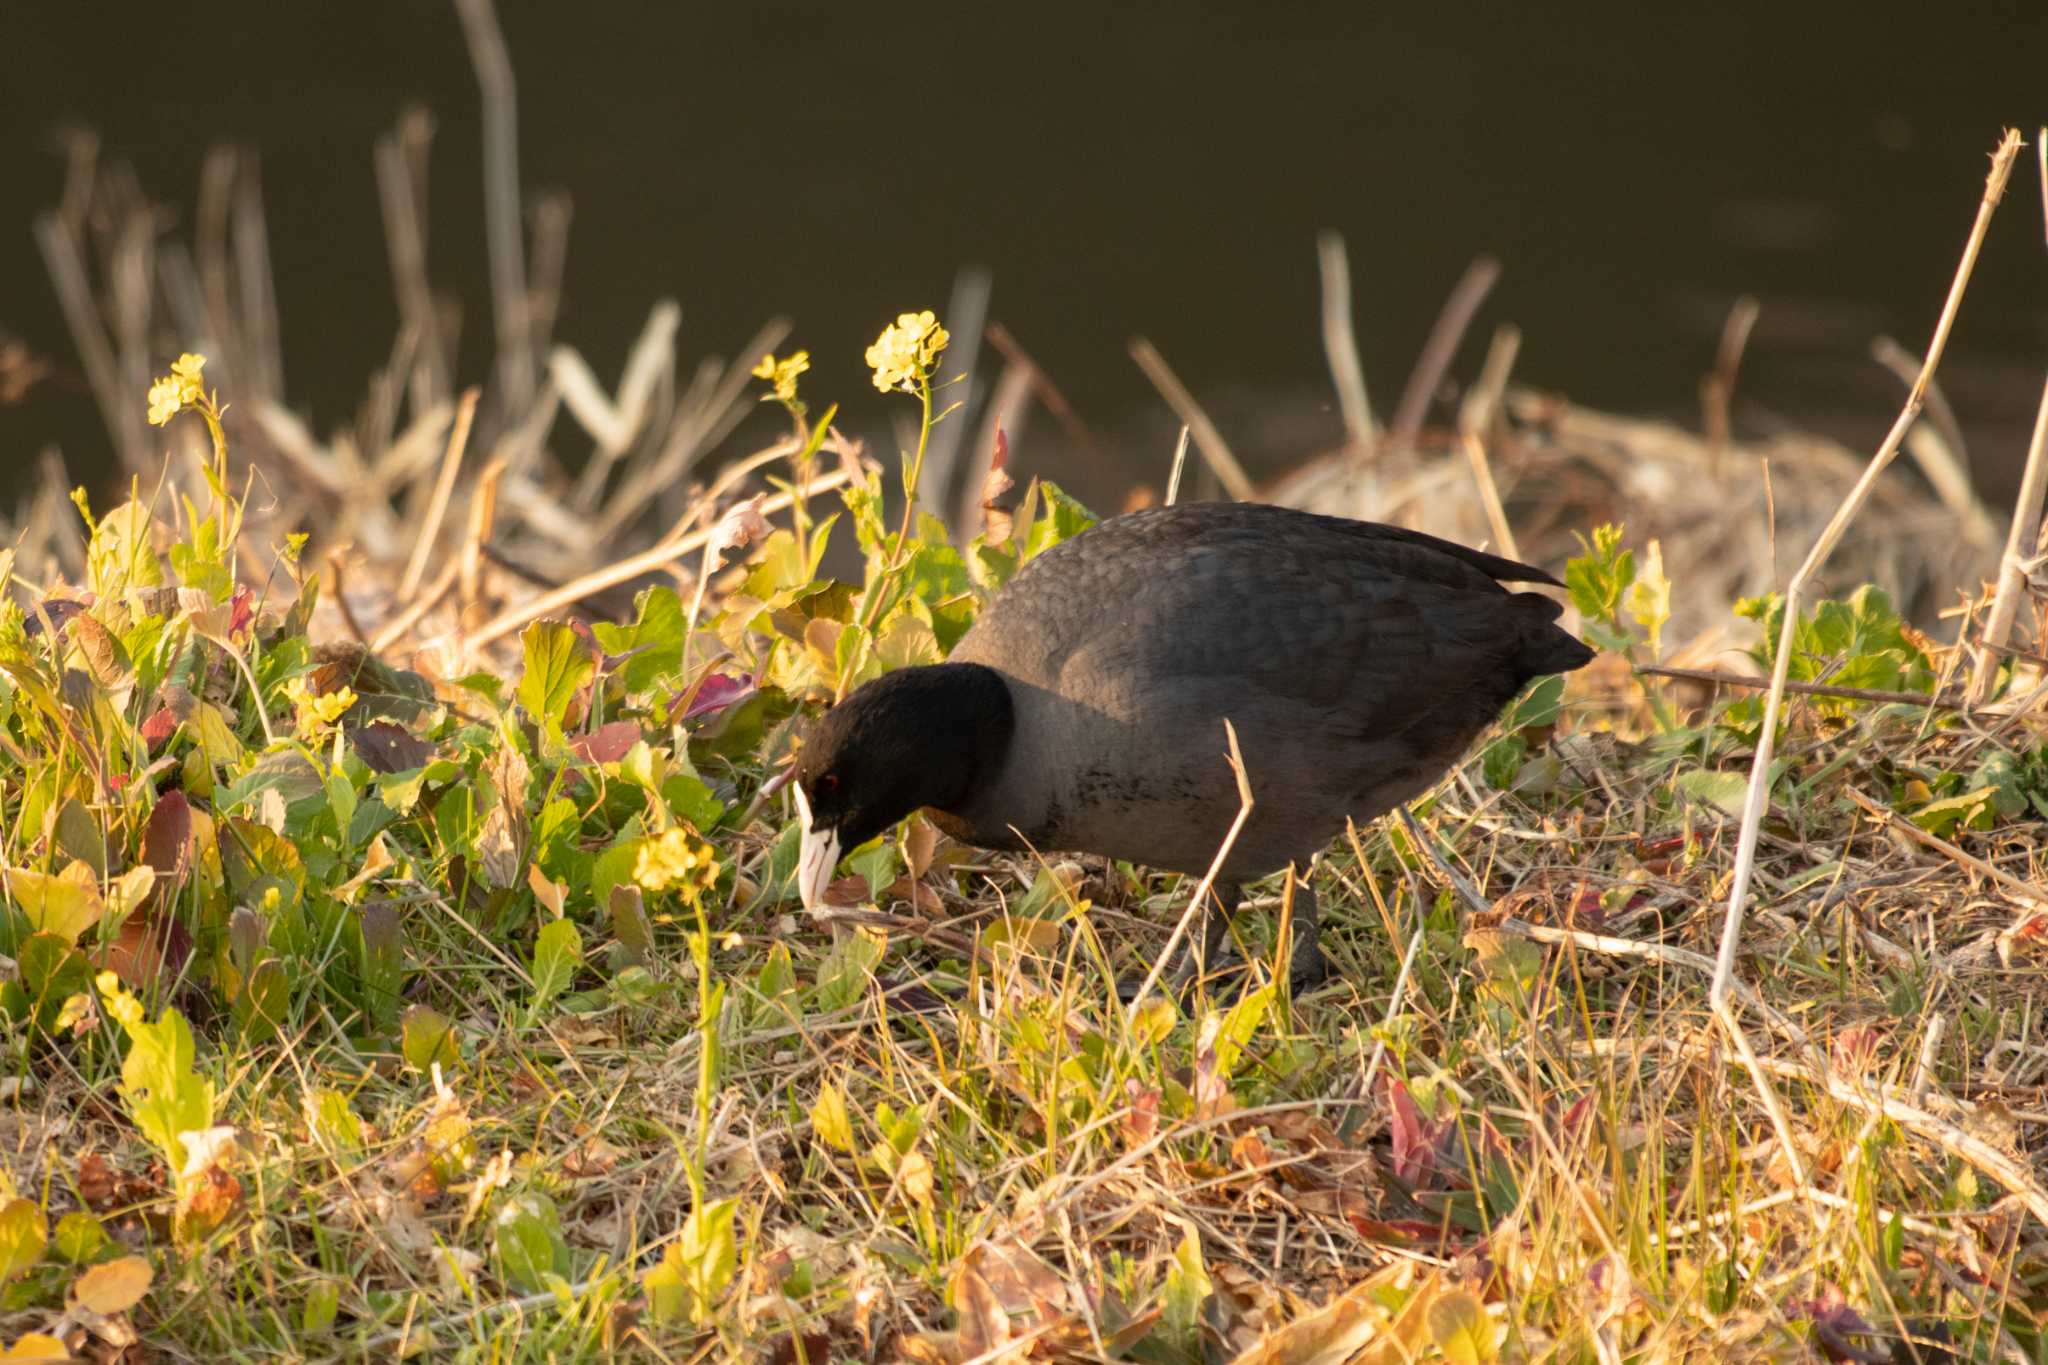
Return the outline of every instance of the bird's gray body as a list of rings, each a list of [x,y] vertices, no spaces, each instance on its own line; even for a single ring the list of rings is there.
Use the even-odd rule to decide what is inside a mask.
[[[1223,722],[1234,725],[1255,805],[1222,870],[1223,881],[1247,881],[1317,854],[1351,819],[1362,823],[1429,788],[1532,677],[1579,666],[1591,653],[1555,625],[1558,604],[1537,594],[1507,592],[1498,580],[1555,582],[1542,571],[1400,529],[1264,506],[1197,504],[1120,516],[1042,554],[1019,572],[950,656],[997,670],[1010,690],[1016,720],[998,773],[938,821],[957,837],[984,847],[1087,851],[1186,874],[1207,871],[1241,805]]]

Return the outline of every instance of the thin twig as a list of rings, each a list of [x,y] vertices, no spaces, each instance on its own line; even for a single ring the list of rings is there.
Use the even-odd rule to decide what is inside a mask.
[[[483,169],[488,257],[492,282],[502,400],[508,413],[523,412],[533,396],[535,360],[530,343],[530,323],[517,162],[517,110],[515,77],[493,0],[455,0],[479,85],[482,109]]]
[[[1836,697],[1882,703],[1895,703],[1929,707],[1941,710],[1966,710],[1971,708],[1966,702],[1940,698],[1930,694],[1854,687],[1789,680],[1784,684],[1785,691],[1805,695]],[[1771,679],[1712,670],[1642,664],[1636,669],[1638,673],[1706,683],[1765,690],[1771,686]]]
[[[1715,1014],[1742,1055],[1771,1118],[1798,1186],[1806,1187],[1803,1168],[1772,1087],[1730,1005],[1735,962],[1773,764],[1776,730],[1783,705],[1802,588],[1827,558],[1867,498],[1917,416],[1934,369],[1939,363],[1992,215],[2003,193],[2021,142],[2017,131],[2008,129],[1995,155],[1979,209],[1926,357],[1922,372],[1891,430],[1788,584],[1783,599],[1783,624],[1745,799],[1727,907],[1710,999]]]
[[[1232,498],[1241,501],[1250,500],[1255,494],[1254,486],[1219,431],[1154,346],[1143,336],[1131,340],[1129,351],[1135,361],[1183,423],[1190,428],[1197,448]]]
[[[1860,791],[1850,787],[1846,793],[1853,802],[1888,828],[1921,845],[1940,853],[1957,864],[1994,882],[2020,900],[2048,910],[2048,895],[2035,886],[1998,868],[1880,805]]]
[[[1165,492],[1164,505],[1171,506],[1176,504],[1190,439],[1190,427],[1184,423],[1180,430]]]
[[[1216,880],[1254,806],[1254,799],[1243,763],[1234,726],[1228,719],[1224,721],[1228,743],[1228,760],[1235,777],[1240,797],[1240,807],[1216,854],[1158,956],[1129,1003],[1127,1017],[1135,1019],[1138,1009],[1149,995],[1186,934],[1195,915],[1206,912],[1207,901]]]
[[[2027,585],[2027,566],[2038,552],[2042,525],[2044,495],[2048,495],[2048,384],[2044,384],[1990,611],[1982,631],[1982,638],[1967,696],[1973,705],[1987,700],[1995,684],[1999,666],[1999,651],[2008,643]]]
[[[1736,300],[1724,322],[1713,371],[1701,379],[1702,420],[1709,453],[1709,470],[1719,473],[1721,454],[1729,442],[1732,426],[1732,402],[1739,365],[1761,307],[1753,296],[1743,295]]]
[[[584,575],[554,591],[509,608],[467,636],[471,649],[482,647],[555,610],[645,573],[666,566],[702,548],[716,528],[708,528],[662,543]],[[817,476],[808,486],[811,493],[823,492],[847,482],[848,471],[843,468]],[[779,492],[766,497],[759,507],[764,516],[788,508],[795,499],[791,492]]]
[[[1498,261],[1489,256],[1480,256],[1471,263],[1446,300],[1419,355],[1391,424],[1387,455],[1396,455],[1412,447],[1433,394],[1441,383],[1474,316],[1501,273]]]
[[[1458,432],[1499,552],[1511,560],[1521,556],[1494,479],[1487,451],[1486,436],[1498,409],[1498,404],[1519,349],[1520,333],[1513,325],[1504,324],[1496,330],[1478,380],[1459,407]]]
[[[481,392],[480,388],[472,386],[461,396],[445,450],[439,475],[396,595],[399,601],[408,600],[418,587],[452,495]]]

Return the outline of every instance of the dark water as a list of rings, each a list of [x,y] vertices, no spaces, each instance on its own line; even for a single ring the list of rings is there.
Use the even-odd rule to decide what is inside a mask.
[[[816,363],[809,390],[874,406],[859,354],[883,321],[904,307],[942,307],[957,267],[978,262],[994,271],[993,314],[1036,354],[1092,426],[1149,442],[1130,457],[1149,471],[1165,413],[1124,350],[1133,332],[1152,337],[1256,465],[1267,467],[1336,430],[1317,332],[1315,230],[1335,226],[1350,239],[1365,369],[1384,417],[1445,292],[1476,253],[1496,254],[1506,270],[1458,365],[1469,376],[1494,321],[1524,328],[1520,377],[1614,409],[1688,417],[1728,302],[1748,290],[1765,304],[1743,377],[1744,419],[1813,422],[1866,446],[1895,412],[1899,390],[1867,358],[1873,333],[1925,345],[2001,126],[2048,119],[2048,5],[1579,5],[1265,4],[545,4],[500,0],[520,87],[523,187],[568,190],[575,210],[559,335],[611,377],[657,296],[682,302],[682,355],[731,352],[772,312],[792,316]],[[28,227],[61,182],[50,134],[66,119],[90,124],[156,195],[189,216],[206,143],[228,137],[260,148],[281,305],[288,395],[325,430],[347,418],[396,330],[370,148],[409,100],[436,112],[430,272],[466,301],[464,378],[482,376],[488,322],[474,79],[453,11],[433,0],[245,1],[177,7],[9,1],[0,19],[0,327],[59,364],[58,376],[0,412],[0,495],[44,444],[59,442],[77,473],[106,468],[106,447]],[[2048,262],[2030,150],[1966,305],[1945,377],[1987,489],[2008,487],[2048,356]]]

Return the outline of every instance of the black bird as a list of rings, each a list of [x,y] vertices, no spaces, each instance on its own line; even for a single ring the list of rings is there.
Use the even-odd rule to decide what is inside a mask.
[[[1561,605],[1538,593],[1507,591],[1500,581],[1558,584],[1542,570],[1406,529],[1258,504],[1205,503],[1150,509],[1110,519],[1036,557],[1006,586],[944,663],[896,670],[858,689],[811,724],[793,769],[803,833],[798,889],[815,910],[841,856],[922,807],[953,838],[994,850],[1092,853],[1195,876],[1207,872],[1242,803],[1227,757],[1225,719],[1234,726],[1255,804],[1217,876],[1217,898],[1178,973],[1211,968],[1244,883],[1309,860],[1352,820],[1363,823],[1428,789],[1532,678],[1581,668],[1594,653],[1557,625]],[[1290,976],[1299,989],[1323,979],[1314,899],[1297,888]]]

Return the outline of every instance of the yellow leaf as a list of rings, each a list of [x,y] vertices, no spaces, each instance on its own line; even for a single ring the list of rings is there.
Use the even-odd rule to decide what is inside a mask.
[[[67,1362],[74,1359],[61,1342],[43,1333],[28,1333],[17,1340],[4,1351],[0,1351],[0,1360],[31,1362]]]
[[[137,1255],[130,1255],[92,1268],[79,1277],[72,1287],[72,1297],[80,1305],[104,1317],[126,1312],[141,1300],[153,1281],[153,1271],[146,1259]]]
[[[6,894],[21,909],[34,930],[54,934],[68,944],[75,944],[84,932],[99,922],[106,910],[89,871],[81,862],[70,865],[84,870],[84,877],[45,874],[24,869],[8,868],[4,875]]]
[[[1482,1302],[1468,1290],[1453,1290],[1429,1305],[1426,1315],[1428,1331],[1445,1358],[1454,1365],[1485,1365],[1495,1359],[1496,1329]]]
[[[842,1152],[850,1153],[855,1149],[850,1120],[843,1094],[835,1084],[827,1082],[822,1087],[810,1113],[815,1135],[828,1145]]]

